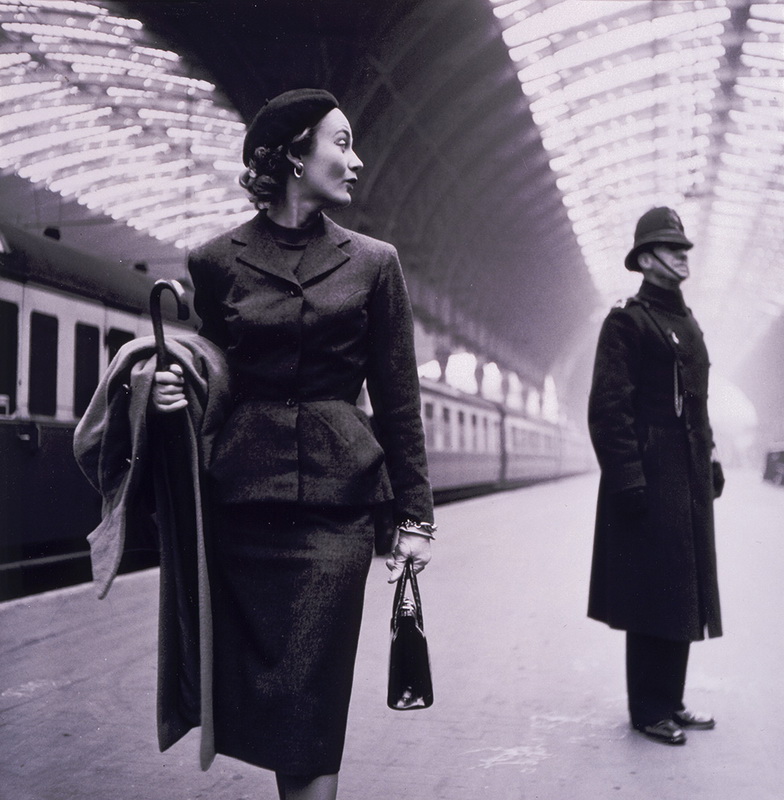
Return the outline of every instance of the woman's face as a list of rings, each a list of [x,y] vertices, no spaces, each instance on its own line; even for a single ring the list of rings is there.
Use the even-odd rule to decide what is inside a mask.
[[[309,154],[301,156],[298,160],[304,165],[304,175],[299,179],[301,194],[308,196],[320,207],[343,207],[349,205],[359,170],[363,167],[363,163],[353,150],[353,142],[350,124],[340,109],[333,109],[322,118],[315,128],[313,144]]]

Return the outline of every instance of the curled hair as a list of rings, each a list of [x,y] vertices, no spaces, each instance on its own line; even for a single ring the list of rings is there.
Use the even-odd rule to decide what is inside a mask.
[[[248,193],[250,201],[259,209],[265,208],[283,198],[288,178],[292,171],[292,165],[287,156],[288,152],[295,157],[310,154],[314,141],[314,127],[309,127],[293,138],[289,143],[274,147],[261,146],[256,148],[250,159],[249,167],[239,176],[239,183]]]

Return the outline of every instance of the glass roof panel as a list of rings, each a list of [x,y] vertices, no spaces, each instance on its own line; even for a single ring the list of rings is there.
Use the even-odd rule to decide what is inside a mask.
[[[752,3],[748,0],[643,0],[490,0],[541,136],[589,270],[607,305],[635,291],[640,277],[626,273],[621,265],[631,245],[636,218],[655,205],[675,206],[696,246],[692,252],[693,275],[685,291],[703,326],[711,329],[712,354],[733,369],[784,310],[784,291],[761,293],[759,289],[773,281],[784,285],[784,262],[771,262],[771,254],[782,252],[781,221],[784,217],[784,4],[773,2]],[[764,315],[754,315],[764,293]],[[728,321],[727,308],[736,309]]]
[[[14,173],[52,190],[182,248],[189,248],[226,229],[228,222],[215,209],[246,219],[255,213],[237,186],[244,125],[238,114],[208,79],[152,37],[138,20],[118,17],[111,3],[60,2],[49,0],[20,0],[0,3],[0,170]],[[201,199],[209,191],[209,203]]]

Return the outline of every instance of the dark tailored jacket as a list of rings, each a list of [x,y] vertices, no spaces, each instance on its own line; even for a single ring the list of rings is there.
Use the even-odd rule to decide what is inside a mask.
[[[103,499],[102,522],[88,535],[94,582],[100,598],[106,596],[116,575],[124,549],[145,540],[151,512],[155,510],[161,560],[160,587],[158,687],[158,737],[161,750],[166,750],[194,726],[201,725],[201,765],[206,770],[215,755],[212,721],[212,625],[200,483],[216,434],[229,412],[231,396],[226,363],[220,350],[200,336],[167,338],[169,361],[179,363],[184,369],[187,412],[178,412],[178,447],[156,447],[157,430],[151,436],[150,427],[166,416],[169,425],[175,415],[157,415],[148,420],[148,405],[155,369],[155,342],[153,337],[140,337],[123,346],[110,364],[74,434],[74,452],[78,465]],[[170,472],[175,475],[169,492],[186,513],[185,524],[175,531],[178,515],[162,489],[161,458],[173,452],[175,459]]]
[[[589,598],[589,616],[616,628],[673,640],[691,641],[722,634],[714,536],[711,454],[713,441],[707,410],[709,360],[702,333],[679,291],[669,292],[644,281],[639,293],[622,307],[614,308],[606,318],[599,337],[589,402],[589,430],[601,469]],[[619,491],[636,486],[647,486],[648,513],[636,518],[623,514],[614,497]],[[677,394],[683,398],[680,417],[676,407],[676,368]]]
[[[219,502],[278,501],[322,505],[368,505],[393,501],[395,517],[432,521],[432,495],[427,474],[411,309],[397,253],[391,245],[345,229],[323,216],[294,273],[288,268],[267,227],[265,213],[193,251],[188,262],[195,289],[194,306],[202,321],[200,333],[220,347],[226,355],[236,392],[235,408],[216,443],[210,470]],[[367,416],[354,404],[366,378],[379,438],[373,434]]]

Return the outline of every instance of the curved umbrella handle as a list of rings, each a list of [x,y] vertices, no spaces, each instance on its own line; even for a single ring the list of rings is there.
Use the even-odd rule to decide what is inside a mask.
[[[164,369],[167,361],[161,314],[161,294],[168,288],[174,295],[177,305],[177,319],[182,320],[187,320],[189,316],[189,310],[185,298],[185,291],[182,285],[177,281],[160,279],[154,283],[150,296],[150,313],[152,321],[156,347],[156,364],[158,370]]]

